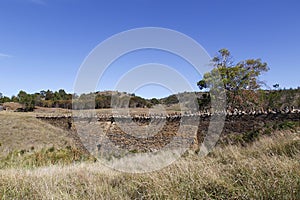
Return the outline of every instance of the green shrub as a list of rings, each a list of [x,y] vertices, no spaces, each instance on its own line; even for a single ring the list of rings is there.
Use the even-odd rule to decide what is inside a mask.
[[[283,122],[278,125],[279,130],[295,130],[296,126],[296,123],[291,121],[287,121]]]
[[[54,146],[49,148],[45,148],[35,152],[31,152],[27,150],[13,151],[9,153],[6,157],[0,159],[0,168],[23,167],[30,168],[50,165],[59,164],[64,165],[69,164],[76,162],[88,161],[92,161],[95,159],[90,156],[84,153],[80,150],[72,147],[68,147],[60,149],[56,149]]]

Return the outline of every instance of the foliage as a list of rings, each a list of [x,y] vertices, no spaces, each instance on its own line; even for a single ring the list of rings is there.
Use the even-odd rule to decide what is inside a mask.
[[[0,98],[0,103],[10,102],[10,98],[5,96],[2,96],[2,98]]]
[[[267,63],[262,62],[260,59],[248,59],[244,61],[241,61],[236,64],[233,62],[230,51],[226,49],[222,49],[217,53],[219,54],[212,59],[213,66],[216,67],[210,72],[204,74],[204,78],[198,82],[198,85],[201,90],[207,88],[212,88],[215,81],[219,79],[223,84],[224,88],[229,91],[234,91],[243,89],[248,90],[254,90],[260,88],[261,83],[258,79],[262,72],[268,71]]]
[[[155,105],[160,104],[160,101],[156,98],[152,98],[150,101],[152,105]]]
[[[202,110],[206,109],[210,107],[211,97],[210,99],[210,94],[208,93],[203,93],[200,98],[197,98],[198,102],[199,109]]]
[[[33,95],[28,94],[24,91],[21,90],[18,95],[19,103],[23,104],[22,112],[23,111],[33,111],[35,106],[35,100]]]
[[[300,122],[289,121],[288,120],[281,122],[271,122],[265,125],[261,129],[257,130],[253,130],[246,132],[242,134],[229,134],[225,136],[224,135],[218,143],[223,146],[223,145],[234,144],[238,144],[244,146],[251,144],[256,141],[263,136],[270,136],[275,132],[280,131],[284,131],[297,132],[297,131],[300,127]]]
[[[73,99],[75,104],[74,110],[80,108],[75,106],[77,102],[83,108],[110,108],[116,102],[112,102],[112,96],[116,99],[119,107],[125,107],[129,106],[131,108],[141,107],[139,108],[150,107],[157,104],[161,104],[170,105],[179,103],[178,97],[182,101],[188,101],[191,99],[191,95],[195,95],[198,101],[199,109],[203,110],[210,108],[210,104],[213,97],[212,92],[205,92],[191,93],[187,92],[171,95],[167,97],[160,99],[153,98],[148,100],[135,95],[119,92],[111,92],[113,91],[90,93],[91,94],[74,95],[66,93],[64,90],[60,89],[59,91],[43,90],[37,93],[29,94],[21,90],[18,95],[10,98],[3,95],[0,99],[0,103],[11,102],[15,102],[23,104],[23,108],[22,111],[32,111],[36,106],[52,108],[60,108],[71,109],[73,105]],[[237,108],[243,110],[255,109],[255,110],[263,108],[264,110],[271,109],[275,109],[279,110],[284,108],[293,106],[296,108],[300,108],[300,88],[294,89],[285,89],[263,90],[262,89],[254,90],[241,89],[237,91],[233,91],[227,90],[226,92],[227,104],[229,108]]]
[[[163,103],[167,105],[174,104],[178,103],[179,101],[176,95],[171,95],[167,97],[168,98],[163,99]]]
[[[222,49],[218,51],[218,55],[212,59],[212,64],[214,68],[209,72],[204,74],[203,79],[198,82],[197,84],[200,90],[209,89],[213,92],[218,93],[223,91],[223,90],[227,91],[228,103],[229,107],[235,107],[235,105],[240,103],[241,99],[248,99],[249,103],[253,93],[247,91],[254,91],[260,88],[264,83],[259,80],[259,76],[264,72],[267,72],[269,69],[266,63],[261,61],[261,59],[248,59],[234,64],[230,51],[226,49]]]

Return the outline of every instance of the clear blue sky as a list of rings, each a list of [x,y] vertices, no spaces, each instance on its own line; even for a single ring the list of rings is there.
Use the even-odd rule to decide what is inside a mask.
[[[300,58],[300,1],[296,0],[277,1],[271,0],[190,0],[186,1],[166,0],[66,0],[0,0],[0,92],[7,96],[16,95],[20,89],[31,93],[46,89],[57,90],[62,88],[71,93],[77,72],[81,64],[90,51],[101,42],[114,34],[134,28],[145,27],[163,27],[179,31],[193,38],[203,46],[212,57],[221,48],[228,48],[232,53],[236,61],[251,58],[259,58],[268,63],[271,70],[261,78],[269,85],[279,83],[282,88],[300,87]],[[119,65],[135,65],[150,62],[160,62],[174,66],[178,71],[182,70],[197,90],[196,81],[201,78],[195,75],[193,71],[184,69],[183,61],[173,59],[169,62],[169,55],[152,51],[147,52],[143,51],[120,61]],[[106,77],[106,83],[98,87],[102,90],[112,89],[110,81],[117,81],[117,67]],[[137,93],[146,97],[156,96],[160,97],[167,95],[167,90],[156,88],[155,92],[149,93],[151,87]]]

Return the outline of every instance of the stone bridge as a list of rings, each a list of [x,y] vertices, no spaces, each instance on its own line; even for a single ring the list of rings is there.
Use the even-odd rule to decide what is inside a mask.
[[[193,115],[174,115],[163,117],[165,116],[137,116],[132,118],[123,116],[116,117],[108,116],[99,116],[94,118],[65,116],[37,116],[40,120],[46,121],[55,126],[68,130],[79,146],[83,147],[81,141],[86,140],[83,144],[89,144],[89,140],[92,144],[86,148],[90,151],[96,148],[93,142],[99,139],[99,135],[104,135],[115,145],[121,148],[131,151],[137,151],[142,152],[151,151],[155,151],[165,146],[178,134],[181,123],[185,120],[185,124],[194,126],[190,130],[196,134],[190,135],[188,129],[184,129],[187,133],[181,133],[182,136],[186,138],[192,148],[197,148],[198,144],[202,142],[208,130],[212,118],[218,116],[217,114],[211,115],[210,114],[197,116]],[[242,134],[246,132],[259,130],[268,125],[272,125],[287,121],[300,122],[300,113],[277,113],[259,114],[251,115],[247,114],[229,115],[224,116],[225,122],[222,130],[221,137],[231,134]],[[141,137],[134,134],[128,134],[130,131],[147,134],[146,127],[150,124],[155,125],[153,126],[159,125],[162,120],[164,121],[163,126],[155,133],[148,136]],[[80,136],[77,135],[77,130],[81,129],[84,126],[94,127],[92,128],[82,129],[86,131],[83,136],[82,131]],[[101,149],[101,143],[96,147]],[[215,124],[217,128],[219,124]],[[125,127],[119,127],[125,125]],[[138,129],[135,127],[141,127]]]

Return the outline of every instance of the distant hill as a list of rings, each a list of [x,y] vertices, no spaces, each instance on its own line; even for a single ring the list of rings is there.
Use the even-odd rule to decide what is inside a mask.
[[[0,98],[0,104],[6,104],[8,109],[13,110],[19,109],[21,111],[31,111],[35,108],[39,107],[72,109],[97,108],[95,109],[111,108],[113,104],[120,108],[130,107],[131,108],[150,108],[158,104],[165,105],[163,106],[178,108],[184,106],[189,103],[190,100],[196,97],[197,102],[200,109],[210,109],[211,97],[209,92],[185,92],[171,95],[164,98],[156,99],[158,98],[147,99],[130,93],[115,91],[100,91],[87,94],[83,94],[72,99],[73,94],[68,94],[62,89],[54,92],[49,90],[33,94],[28,94],[22,90],[18,95],[11,98],[5,97]],[[227,92],[226,96],[228,108],[251,109],[249,108],[260,109],[260,108],[267,109],[283,109],[286,107],[293,107],[300,108],[300,87],[296,89],[262,90],[244,90]],[[179,99],[181,104],[179,106]],[[13,103],[6,103],[8,102],[15,102]]]

